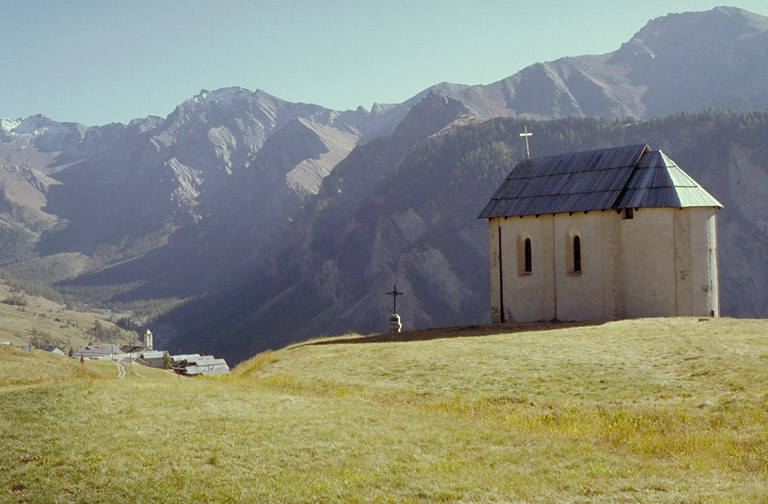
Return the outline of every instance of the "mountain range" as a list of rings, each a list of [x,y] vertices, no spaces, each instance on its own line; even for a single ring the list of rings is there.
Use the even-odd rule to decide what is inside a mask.
[[[170,348],[214,352],[236,362],[259,350],[326,333],[384,330],[391,302],[384,293],[395,284],[406,293],[399,306],[406,328],[482,322],[488,319],[488,255],[485,223],[474,218],[523,151],[518,134],[525,126],[533,130],[533,156],[641,142],[663,150],[726,205],[720,220],[722,298],[725,315],[756,317],[768,316],[768,213],[764,208],[768,175],[763,164],[767,112],[768,90],[768,19],[736,8],[721,7],[707,12],[676,14],[652,20],[619,49],[609,54],[566,58],[534,65],[489,86],[440,83],[399,104],[376,104],[369,110],[335,111],[316,105],[287,102],[263,92],[236,88],[203,91],[181,104],[166,118],[153,117],[96,127],[54,122],[42,116],[0,120],[0,267],[20,277],[51,284],[80,299],[146,315]]]

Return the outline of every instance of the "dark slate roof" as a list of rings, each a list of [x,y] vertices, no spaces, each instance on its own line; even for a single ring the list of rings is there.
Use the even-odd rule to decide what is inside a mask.
[[[120,348],[123,353],[140,353],[148,350],[149,349],[145,346],[141,345],[122,345]]]
[[[164,355],[164,351],[157,351],[153,350],[151,351],[145,351],[139,356],[145,360],[152,359],[163,359]]]
[[[639,207],[723,207],[720,203],[708,193],[660,151],[653,151],[645,144],[631,146],[580,152],[544,158],[525,160],[516,165],[481,213],[479,218],[532,215]]]
[[[641,207],[723,207],[720,203],[661,151],[647,151],[639,160],[629,179],[621,196],[614,205],[614,208]]]

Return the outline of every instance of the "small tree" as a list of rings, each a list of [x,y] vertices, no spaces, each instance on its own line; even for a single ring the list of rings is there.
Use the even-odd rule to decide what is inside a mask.
[[[171,369],[173,365],[173,360],[172,360],[170,355],[169,355],[168,351],[164,351],[163,356],[163,363],[164,369]]]

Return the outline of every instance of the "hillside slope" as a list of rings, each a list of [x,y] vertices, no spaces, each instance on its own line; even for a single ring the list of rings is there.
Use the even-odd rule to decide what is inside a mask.
[[[0,341],[9,343],[17,347],[24,347],[28,342],[37,347],[44,345],[56,345],[65,352],[82,348],[89,344],[98,343],[139,344],[137,332],[122,329],[116,325],[114,316],[84,310],[82,306],[74,306],[67,299],[52,300],[45,297],[57,294],[51,289],[8,278],[0,270]]]
[[[525,148],[517,134],[526,127],[535,132],[531,142],[534,157],[606,147],[645,143],[662,150],[726,206],[718,215],[722,314],[731,316],[768,317],[768,214],[762,202],[767,172],[761,161],[764,139],[768,134],[768,112],[742,113],[707,112],[639,122],[581,119],[536,122],[517,119],[498,119],[446,130],[417,144],[383,176],[368,183],[364,193],[346,190],[354,183],[329,176],[318,194],[305,209],[291,236],[264,267],[255,264],[225,291],[213,293],[161,319],[183,330],[184,340],[175,340],[174,345],[205,348],[235,362],[247,354],[331,332],[375,332],[385,329],[392,301],[385,294],[395,283],[405,294],[397,303],[406,329],[487,322],[489,318],[489,281],[487,223],[476,217]],[[369,143],[364,156],[350,156],[343,165],[348,168],[379,163],[376,146],[391,140]]]
[[[319,340],[259,355],[226,378],[150,380],[76,376],[40,384],[10,385],[4,380],[9,349],[0,348],[0,449],[0,502],[295,502],[523,502],[527,503],[582,502],[600,503],[761,502],[768,499],[768,411],[764,386],[768,377],[765,320],[699,319],[681,318],[632,320],[593,325],[526,325],[440,329],[381,338],[342,337]]]

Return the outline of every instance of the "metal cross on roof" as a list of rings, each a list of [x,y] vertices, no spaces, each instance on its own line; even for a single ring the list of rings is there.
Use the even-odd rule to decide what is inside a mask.
[[[524,131],[524,133],[520,133],[520,137],[524,137],[526,149],[526,155],[527,159],[530,159],[530,157],[529,142],[528,137],[532,136],[532,132],[528,132],[527,130],[527,126],[525,126]]]
[[[396,284],[395,284],[392,291],[385,293],[393,297],[393,314],[397,314],[396,305],[396,300],[399,295],[403,295],[405,293],[397,291]]]

